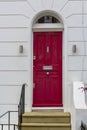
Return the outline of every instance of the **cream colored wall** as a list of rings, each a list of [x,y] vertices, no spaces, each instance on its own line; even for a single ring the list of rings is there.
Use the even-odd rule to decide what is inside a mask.
[[[71,88],[72,81],[77,80],[81,80],[87,83],[87,66],[86,68],[87,60],[87,35],[86,37],[87,31],[87,1],[79,0],[36,0],[38,1],[32,0],[12,0],[14,1],[8,0],[3,0],[5,1],[0,0],[0,115],[4,112],[8,110],[17,110],[17,108],[21,86],[23,83],[27,83],[28,85],[26,88],[26,111],[30,111],[32,106],[32,93],[33,85],[32,76],[33,78],[32,71],[32,45],[33,41],[32,39],[33,35],[32,30],[32,23],[34,19],[40,12],[40,11],[44,11],[47,10],[56,12],[60,16],[64,23],[63,52],[63,87],[64,103],[64,107],[65,111],[71,110],[70,109],[70,100],[69,96],[71,96],[71,91],[69,91]],[[72,53],[72,47],[75,43],[77,47],[77,51],[76,54]],[[22,54],[19,53],[19,48],[20,44],[24,46],[24,53]]]

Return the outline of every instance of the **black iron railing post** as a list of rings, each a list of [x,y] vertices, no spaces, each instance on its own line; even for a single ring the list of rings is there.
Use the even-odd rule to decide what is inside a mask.
[[[25,86],[24,84],[23,91],[23,109],[22,113],[26,112],[25,111]]]
[[[84,124],[82,120],[81,123],[81,130],[87,130],[87,127],[85,123]]]
[[[22,123],[22,115],[25,111],[25,85],[27,84],[23,84],[22,87],[21,96],[20,97],[20,101],[18,107],[18,122],[20,128],[20,124]]]
[[[13,130],[15,130],[15,125],[14,123]]]
[[[10,111],[8,111],[8,130],[10,130]]]
[[[2,127],[1,129],[3,130],[3,124],[2,124],[1,128]]]
[[[16,129],[16,126],[18,125],[15,124],[10,124],[9,126],[10,126],[12,130],[17,130]],[[1,128],[0,126],[0,130],[5,130],[4,127],[5,126],[7,126],[6,129],[8,126],[8,124],[0,124]],[[12,129],[12,128],[13,128],[14,129]],[[8,130],[8,129],[7,128],[7,130]]]

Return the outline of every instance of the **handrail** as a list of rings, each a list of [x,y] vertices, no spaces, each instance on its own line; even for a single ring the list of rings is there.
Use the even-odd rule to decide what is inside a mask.
[[[6,114],[14,112],[19,112],[17,111],[8,111],[6,112],[0,116],[0,118],[4,117]]]
[[[0,116],[0,118],[4,117],[8,112],[9,111],[6,112]]]
[[[20,125],[22,122],[22,115],[25,111],[25,85],[27,84],[23,84],[22,87],[20,99],[18,107],[18,124]]]
[[[87,130],[87,127],[85,123],[84,124],[82,120],[81,123],[81,130]]]

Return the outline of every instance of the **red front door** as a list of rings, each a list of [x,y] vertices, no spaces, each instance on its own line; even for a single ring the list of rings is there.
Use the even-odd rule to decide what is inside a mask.
[[[34,35],[34,40],[33,47],[34,45],[33,52],[33,81],[34,85],[33,94],[33,107],[51,107],[62,106],[62,32],[35,32]]]

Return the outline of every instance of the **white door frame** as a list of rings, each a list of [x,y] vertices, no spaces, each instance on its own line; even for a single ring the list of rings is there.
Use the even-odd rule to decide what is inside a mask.
[[[26,102],[27,106],[26,107],[26,111],[32,111],[33,107],[32,109],[33,95],[33,32],[39,32],[44,31],[42,32],[46,31],[44,32],[49,31],[62,31],[63,35],[63,39],[62,42],[63,46],[62,51],[63,55],[62,53],[62,72],[63,70],[62,79],[63,77],[62,84],[63,100],[63,105],[64,111],[68,111],[68,107],[69,103],[68,101],[69,99],[67,95],[68,95],[68,88],[69,84],[68,86],[67,75],[67,60],[68,62],[67,57],[67,25],[64,18],[59,14],[55,11],[48,10],[46,11],[47,10],[43,10],[41,11],[36,13],[32,16],[30,20],[29,35],[30,36],[29,39],[29,62],[28,62],[30,67],[29,68],[29,73],[28,71],[29,79],[29,85],[28,85],[29,87],[27,89],[27,95]],[[51,26],[49,23],[49,26],[45,24],[46,25],[41,26],[43,25],[36,26],[38,25],[35,25],[35,21],[36,19],[44,14],[44,15],[49,11],[51,15],[52,13],[54,17],[56,16],[56,18],[60,18],[62,22],[61,21],[62,25],[63,26],[58,25],[58,24],[56,25],[52,24]]]
[[[55,24],[50,24],[44,23],[46,24],[34,24],[32,28],[33,32],[32,37],[35,31],[36,32],[62,32],[62,39],[63,37],[63,33],[64,29],[63,24],[59,23]],[[32,111],[34,109],[64,109],[64,87],[63,82],[64,84],[63,80],[62,80],[62,97],[63,101],[62,101],[63,103],[63,107],[32,107]],[[62,57],[63,55],[63,39],[62,41]],[[63,63],[64,65],[63,60],[63,56],[62,59],[62,72],[63,70]],[[64,79],[63,76],[62,74],[62,79],[63,79]],[[32,40],[33,42],[33,39]],[[33,43],[32,44],[33,46]]]

